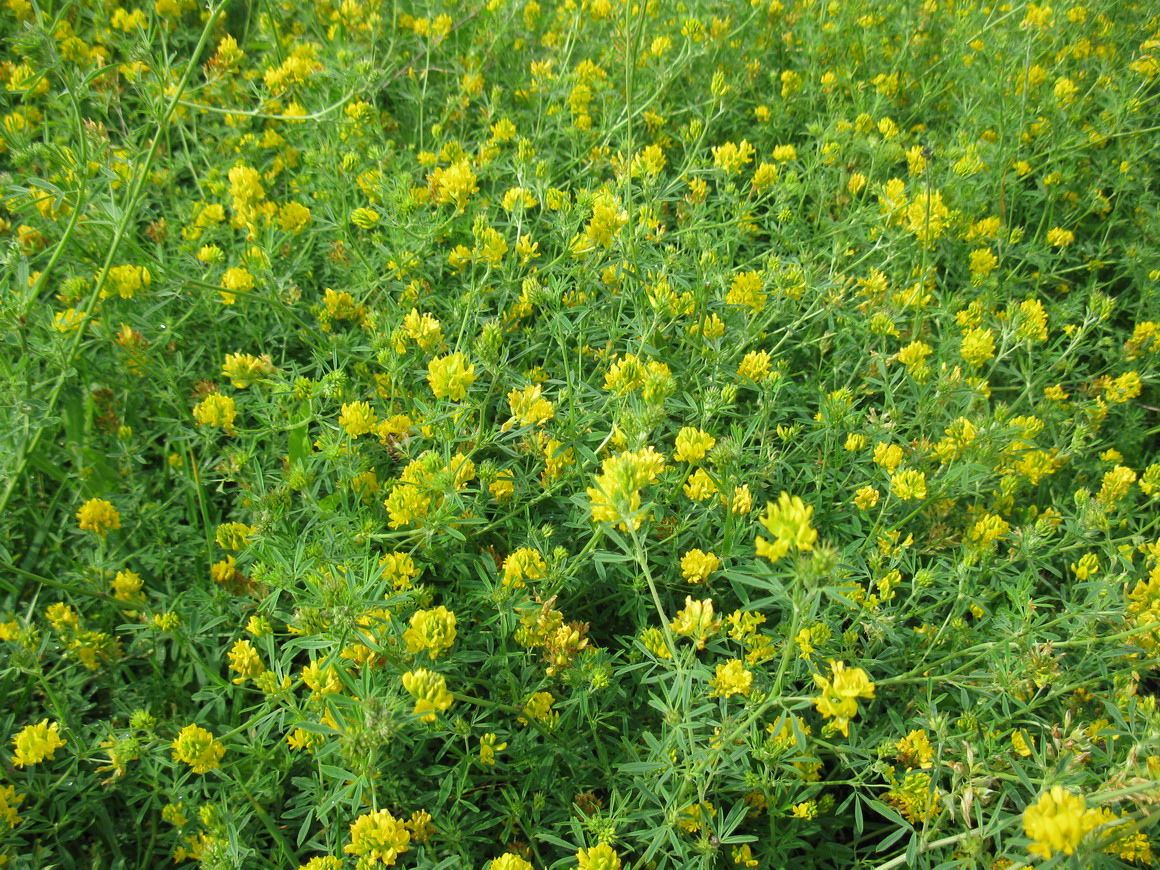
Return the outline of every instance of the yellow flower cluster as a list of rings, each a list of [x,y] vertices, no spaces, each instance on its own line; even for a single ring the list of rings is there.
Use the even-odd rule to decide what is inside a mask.
[[[120,529],[121,525],[120,515],[113,505],[107,500],[96,498],[91,498],[77,511],[77,517],[80,529],[93,532],[103,537],[108,531]]]
[[[607,843],[601,843],[590,849],[581,849],[577,851],[578,870],[621,870],[621,859],[617,852]]]
[[[400,854],[409,850],[411,835],[404,821],[393,817],[389,810],[382,809],[359,816],[350,826],[351,843],[344,847],[344,852],[357,856],[359,860],[359,866],[369,868],[379,862],[384,866],[393,866]]]
[[[875,684],[869,680],[867,673],[859,668],[847,669],[842,661],[830,663],[832,679],[815,674],[813,679],[822,693],[814,700],[815,706],[825,718],[835,720],[827,724],[848,737],[849,722],[859,713],[858,698],[869,699],[874,698]]]
[[[1058,852],[1068,855],[1074,855],[1083,838],[1093,829],[1104,822],[1098,810],[1087,808],[1083,797],[1069,792],[1062,786],[1056,785],[1040,796],[1037,802],[1027,807],[1022,814],[1023,829],[1027,836],[1034,841],[1028,848],[1029,853],[1049,860]]]
[[[542,386],[537,384],[525,388],[521,390],[513,388],[509,393],[507,398],[511,412],[511,418],[502,425],[504,431],[514,426],[531,427],[542,425],[554,417],[555,411],[553,404],[542,396]]]
[[[715,616],[712,598],[694,602],[691,596],[686,596],[685,607],[678,612],[670,624],[670,629],[676,634],[692,638],[696,643],[698,649],[703,649],[708,639],[719,631],[722,621]]]
[[[810,524],[814,508],[806,506],[799,496],[791,496],[783,490],[777,503],[767,503],[767,513],[759,521],[775,539],[771,542],[759,536],[756,539],[756,553],[760,556],[776,562],[788,553],[791,548],[800,551],[811,551],[818,536],[817,531]]]
[[[462,401],[466,396],[467,389],[476,381],[475,366],[469,363],[465,353],[456,352],[432,359],[428,366],[427,380],[436,399],[448,398],[454,401]]]
[[[193,414],[199,426],[222,428],[228,433],[233,431],[237,414],[235,400],[231,397],[214,392],[209,395],[194,407]]]
[[[605,459],[592,487],[587,488],[586,492],[591,502],[592,517],[595,522],[609,522],[626,532],[630,525],[635,530],[642,523],[640,489],[646,485],[655,483],[664,467],[665,458],[651,446],[639,451],[626,451]]]
[[[203,774],[220,766],[220,761],[226,750],[225,746],[213,736],[211,732],[191,723],[182,729],[172,743],[173,759],[190,765],[194,773]]]
[[[457,633],[455,613],[442,606],[429,610],[419,609],[413,615],[408,629],[403,635],[403,639],[412,655],[426,651],[431,659],[437,658],[444,652],[450,649],[454,643]]]
[[[711,573],[720,567],[720,559],[712,552],[707,553],[699,549],[695,548],[688,551],[682,556],[681,563],[682,576],[688,583],[703,583]]]
[[[711,695],[727,698],[734,694],[740,694],[748,696],[752,689],[753,679],[753,673],[745,668],[743,663],[737,659],[733,659],[727,662],[716,665],[716,675],[709,681],[712,688]]]
[[[56,749],[63,747],[66,742],[59,736],[59,723],[45,719],[41,723],[25,726],[12,740],[14,751],[13,763],[17,768],[54,759]]]
[[[447,711],[454,701],[452,694],[447,690],[445,677],[425,669],[406,672],[402,677],[403,687],[417,700],[413,713],[420,716],[421,721],[430,723],[436,721],[436,712]]]
[[[504,561],[503,566],[502,585],[514,588],[522,588],[525,584],[525,580],[540,579],[546,575],[547,565],[539,552],[531,548],[521,547],[509,554]]]

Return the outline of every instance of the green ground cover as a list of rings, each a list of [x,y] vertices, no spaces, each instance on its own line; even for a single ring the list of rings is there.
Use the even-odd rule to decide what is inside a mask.
[[[398,0],[75,2],[5,0],[0,11],[0,83],[0,865],[18,868],[488,868],[492,869],[1134,867],[1150,865],[1160,798],[1160,422],[1160,17],[1143,2],[1042,3],[660,0]]]

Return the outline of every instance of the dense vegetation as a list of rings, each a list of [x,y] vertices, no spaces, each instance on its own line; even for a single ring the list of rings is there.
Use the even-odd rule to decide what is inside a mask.
[[[21,868],[373,868],[689,868],[1116,867],[1150,865],[1160,789],[1160,455],[1159,18],[1142,2],[1009,3],[815,0],[506,0],[145,2],[6,0],[0,13],[0,239],[4,277],[0,308],[0,865]]]

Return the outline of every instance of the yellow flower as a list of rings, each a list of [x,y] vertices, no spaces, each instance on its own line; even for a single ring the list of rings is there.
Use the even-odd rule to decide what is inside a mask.
[[[740,846],[733,846],[731,850],[731,855],[735,864],[745,867],[758,867],[759,861],[753,857],[751,848],[747,843]]]
[[[220,766],[220,761],[226,750],[223,744],[215,739],[212,733],[196,725],[191,724],[182,729],[172,743],[173,760],[190,764],[194,773],[203,774]]]
[[[199,426],[208,426],[222,428],[228,433],[232,432],[237,414],[235,400],[231,397],[216,393],[212,393],[195,406],[193,414]]]
[[[10,829],[21,823],[22,819],[18,814],[16,809],[26,796],[17,792],[11,785],[0,787],[0,818]]]
[[[549,728],[555,727],[559,720],[559,712],[552,709],[555,699],[550,692],[536,692],[524,703],[524,716],[518,717],[518,721],[523,725],[529,725],[529,719],[542,722]]]
[[[503,562],[502,585],[513,588],[522,588],[525,584],[524,580],[535,579],[540,579],[546,576],[547,565],[540,553],[532,548],[521,547],[509,554]]]
[[[720,628],[721,620],[715,617],[714,610],[711,598],[700,601],[695,601],[687,595],[684,609],[680,610],[670,624],[670,629],[677,634],[690,637],[695,640],[698,649],[703,649],[709,637],[717,633]]]
[[[672,655],[665,641],[665,636],[661,629],[655,627],[651,627],[643,630],[640,637],[641,642],[648,651],[658,658],[664,659],[671,658]]]
[[[684,494],[692,500],[700,502],[716,494],[718,490],[717,485],[703,468],[697,468],[689,478],[683,489]]]
[[[1035,743],[1034,736],[1029,734],[1023,729],[1012,731],[1011,738],[1012,749],[1022,757],[1027,757],[1031,756]]]
[[[436,168],[428,177],[432,199],[440,203],[453,203],[459,211],[463,210],[468,199],[473,193],[478,192],[477,177],[473,171],[468,158],[464,158],[445,168]]]
[[[356,819],[350,826],[352,842],[344,847],[344,852],[360,857],[359,866],[368,868],[379,862],[386,866],[394,865],[398,856],[409,849],[411,836],[402,820],[394,818],[389,810],[383,809],[365,814]]]
[[[92,498],[79,509],[77,515],[80,529],[94,532],[103,537],[110,530],[121,529],[120,515],[111,503],[102,499]]]
[[[770,354],[766,351],[751,351],[744,356],[737,370],[738,377],[749,380],[755,383],[760,383],[770,375]]]
[[[56,312],[54,315],[54,321],[53,328],[57,331],[63,333],[67,333],[78,329],[89,316],[76,308],[71,307],[63,311]]]
[[[639,515],[641,507],[640,489],[646,485],[655,483],[664,467],[665,458],[650,446],[643,450],[622,452],[604,460],[600,472],[594,480],[595,486],[585,489],[590,500],[593,522],[613,522],[617,527],[627,531],[629,522],[635,530],[643,520]]]
[[[755,149],[748,141],[743,139],[740,143],[725,142],[720,146],[711,148],[715,167],[730,175],[735,174],[752,161]]]
[[[169,612],[153,614],[152,622],[154,627],[161,632],[171,632],[180,626],[181,621],[179,615],[175,612],[169,611]]]
[[[693,463],[697,462],[704,458],[708,451],[713,448],[716,442],[715,438],[702,430],[692,427],[683,427],[677,435],[675,445],[674,461]]]
[[[962,358],[971,366],[978,367],[994,356],[994,339],[992,331],[985,327],[977,327],[968,331],[963,335],[961,351]]]
[[[1137,478],[1136,472],[1129,467],[1118,465],[1103,475],[1101,488],[1096,499],[1106,508],[1112,508],[1126,495]]]
[[[427,379],[436,398],[449,398],[454,401],[460,401],[466,397],[466,392],[476,379],[474,365],[469,363],[465,354],[460,351],[440,357],[436,357],[429,363]]]
[[[484,734],[480,739],[479,753],[481,763],[487,765],[495,765],[496,761],[496,753],[507,748],[508,744],[505,742],[497,742],[497,734],[488,732]]]
[[[858,698],[874,698],[875,684],[870,681],[865,671],[859,668],[846,669],[844,662],[830,662],[832,681],[819,675],[814,675],[815,682],[822,691],[821,695],[814,699],[815,706],[824,717],[834,719],[832,726],[848,738],[849,721],[859,713]]]
[[[493,860],[489,866],[488,870],[534,870],[533,865],[524,859],[512,853],[507,853]]]
[[[712,552],[706,553],[699,549],[691,549],[684,554],[681,561],[681,567],[682,575],[688,583],[703,583],[711,573],[720,567],[720,559]]]
[[[729,505],[731,513],[741,515],[748,514],[752,508],[752,495],[747,484],[735,488],[732,498]]]
[[[1025,834],[1035,842],[1027,848],[1030,853],[1046,859],[1051,859],[1056,851],[1073,856],[1077,847],[1087,833],[1102,823],[1101,814],[1096,810],[1086,808],[1083,797],[1071,793],[1058,784],[1042,795],[1036,803],[1026,808],[1021,816]]]
[[[417,701],[413,712],[425,722],[435,722],[437,711],[445,711],[452,705],[454,698],[447,689],[444,677],[425,669],[420,669],[405,673],[402,677],[403,686]]]
[[[891,476],[891,490],[894,495],[904,501],[926,498],[927,494],[926,481],[924,473],[912,469],[900,471]]]
[[[621,870],[621,859],[615,850],[608,843],[601,843],[588,850],[581,849],[577,851],[578,870]]]
[[[114,292],[123,299],[131,299],[138,290],[147,287],[151,284],[151,275],[147,268],[142,266],[122,265],[110,269],[104,286],[100,292],[100,298],[105,299]]]
[[[864,486],[856,491],[854,502],[857,508],[864,511],[869,510],[876,506],[879,500],[880,493],[874,486]]]
[[[897,355],[898,361],[906,365],[909,373],[919,381],[927,371],[925,360],[933,351],[929,345],[922,341],[916,340],[901,349]]]
[[[238,639],[229,653],[230,669],[240,674],[232,682],[239,685],[249,678],[256,678],[265,671],[265,667],[259,656],[257,651],[249,640]]]
[[[1048,244],[1054,247],[1065,247],[1070,245],[1075,241],[1075,236],[1074,232],[1057,227],[1048,230],[1046,237]]]
[[[710,820],[716,817],[718,811],[710,801],[704,801],[697,803],[692,803],[681,810],[678,820],[678,824],[682,830],[688,833],[694,833],[702,831]]]
[[[755,313],[760,313],[764,308],[767,301],[767,295],[763,290],[763,284],[762,273],[758,271],[747,271],[733,277],[730,288],[725,297],[725,304],[748,307]]]
[[[898,445],[888,444],[884,442],[878,442],[875,446],[873,454],[873,461],[878,465],[885,469],[892,474],[903,459],[903,451]]]
[[[424,518],[427,514],[431,504],[430,496],[421,492],[415,484],[403,483],[394,486],[384,503],[388,511],[389,520],[388,524],[390,528],[396,529]]]
[[[1030,298],[1021,303],[1018,310],[1016,336],[1019,340],[1028,341],[1043,341],[1047,339],[1047,313],[1040,300]]]
[[[12,740],[15,750],[13,764],[18,767],[39,763],[45,760],[53,760],[56,749],[64,746],[65,742],[59,735],[59,723],[44,719],[41,723],[24,727]]]
[[[986,513],[973,524],[969,534],[969,539],[983,547],[987,547],[992,543],[1005,535],[1010,529],[1009,524],[998,515],[990,513]]]
[[[295,202],[288,202],[280,206],[278,214],[278,226],[281,231],[296,235],[302,232],[311,222],[311,213],[309,208]]]
[[[258,357],[250,354],[238,353],[226,354],[222,375],[230,379],[233,386],[238,389],[244,389],[263,378],[272,375],[277,371],[267,356]]]
[[[316,659],[312,659],[302,671],[302,680],[316,697],[328,694],[337,694],[342,692],[343,685],[337,669],[332,665],[324,665]]]
[[[896,745],[896,758],[910,768],[920,768],[927,769],[932,767],[932,761],[934,754],[934,748],[924,729],[913,730],[905,737],[900,739]]]
[[[378,422],[376,414],[369,403],[364,401],[343,404],[341,409],[338,424],[353,438],[375,431]]]
[[[756,539],[756,551],[758,555],[774,562],[786,555],[791,548],[801,551],[811,551],[818,536],[816,531],[810,524],[813,510],[812,506],[807,507],[798,496],[791,496],[783,490],[776,505],[771,502],[767,503],[766,516],[761,518],[760,522],[775,539],[772,543],[759,536]]]
[[[973,250],[969,256],[969,267],[972,277],[972,284],[980,284],[998,265],[998,259],[989,247]]]
[[[949,210],[943,202],[941,192],[935,191],[928,193],[924,191],[916,196],[908,205],[906,213],[909,228],[922,244],[928,244],[940,237],[949,221]]]
[[[435,659],[452,646],[457,634],[455,613],[442,606],[429,610],[417,609],[410,621],[410,627],[403,635],[403,639],[412,655],[426,650],[431,659]]]
[[[381,219],[379,213],[370,208],[361,207],[355,209],[351,212],[350,219],[353,224],[359,228],[367,230],[371,229],[377,225]]]
[[[1070,567],[1080,581],[1086,581],[1093,574],[1099,571],[1099,562],[1097,554],[1093,553],[1088,553],[1081,557],[1078,563],[1071,563]]]
[[[233,267],[226,270],[220,281],[222,304],[231,305],[236,302],[236,292],[251,292],[255,286],[255,279],[247,269],[240,267]]]
[[[298,870],[342,870],[342,859],[334,856],[316,856],[308,860],[305,864],[299,865]]]
[[[251,537],[257,533],[257,527],[238,522],[229,522],[218,525],[215,531],[215,541],[222,549],[235,551],[243,548]]]
[[[379,564],[382,569],[382,576],[391,582],[396,591],[404,591],[412,587],[412,582],[421,572],[409,554],[400,551],[384,554],[379,560]]]
[[[404,318],[400,328],[395,335],[395,351],[403,354],[406,350],[406,339],[412,339],[423,351],[430,351],[442,341],[444,336],[439,320],[428,312],[420,313],[417,308],[412,308]]]
[[[512,416],[502,427],[504,431],[516,425],[524,427],[541,425],[554,417],[555,409],[551,402],[542,397],[542,386],[537,384],[528,387],[522,390],[512,389],[507,397]]]
[[[753,673],[745,669],[743,663],[736,658],[728,662],[717,665],[715,676],[709,681],[712,688],[711,695],[727,698],[738,693],[748,696],[752,688]]]
[[[1105,394],[1108,400],[1114,403],[1123,403],[1139,395],[1142,388],[1142,382],[1137,371],[1128,371],[1107,383],[1105,387]]]
[[[143,580],[137,573],[129,570],[118,571],[112,583],[113,597],[120,601],[130,602],[140,597],[140,592],[143,586]]]

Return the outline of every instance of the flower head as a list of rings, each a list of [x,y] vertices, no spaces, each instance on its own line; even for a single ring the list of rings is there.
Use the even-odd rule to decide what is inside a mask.
[[[621,870],[621,859],[615,850],[608,843],[602,843],[588,850],[582,849],[577,851],[578,870]]]
[[[191,724],[182,729],[172,743],[173,759],[190,765],[194,773],[201,774],[220,767],[220,760],[227,749],[220,741],[216,740],[211,732],[196,725]]]
[[[79,527],[83,530],[92,531],[103,537],[110,530],[121,529],[120,515],[111,503],[103,499],[91,498],[77,512]]]
[[[760,519],[761,524],[776,538],[770,542],[759,536],[756,540],[757,555],[775,562],[788,553],[791,548],[801,551],[811,551],[817,538],[817,532],[810,524],[814,507],[804,504],[799,496],[791,496],[783,490],[777,503],[767,503],[767,515]]]
[[[742,662],[736,658],[728,662],[717,665],[715,675],[710,681],[713,695],[727,698],[734,694],[740,694],[748,696],[752,688],[753,678],[753,673],[745,668]]]
[[[426,650],[431,659],[435,659],[453,645],[457,634],[455,613],[442,606],[430,610],[422,609],[415,612],[410,621],[410,628],[403,634],[403,639],[412,655]]]
[[[692,427],[684,427],[679,432],[676,438],[676,450],[674,454],[674,461],[693,463],[698,462],[705,457],[708,451],[713,448],[716,442],[715,438],[702,430]]]
[[[233,398],[215,392],[207,396],[194,409],[193,414],[199,425],[223,428],[227,433],[233,430],[236,417],[236,406]]]
[[[814,700],[815,706],[824,717],[834,719],[833,727],[847,737],[849,721],[859,713],[858,698],[874,698],[875,684],[869,680],[867,673],[859,668],[846,669],[844,662],[831,662],[832,680],[815,674],[813,679],[823,693]]]
[[[399,854],[408,851],[411,837],[403,821],[393,817],[389,810],[384,809],[361,815],[350,827],[352,842],[344,847],[344,852],[360,857],[359,866],[369,867],[380,861],[385,866],[394,865]]]
[[[65,742],[59,735],[59,723],[54,722],[50,724],[46,718],[41,723],[24,727],[12,740],[15,750],[13,764],[19,767],[38,763],[47,759],[52,761],[56,749],[64,746]]]
[[[465,398],[467,389],[473,384],[476,378],[474,365],[469,363],[465,354],[460,351],[436,358],[429,363],[427,379],[434,395],[437,399],[448,398],[454,401],[459,401]]]
[[[1101,814],[1096,810],[1087,808],[1082,796],[1076,795],[1057,785],[1042,795],[1036,803],[1026,808],[1023,813],[1022,822],[1025,834],[1035,842],[1028,847],[1028,851],[1049,860],[1055,852],[1073,855],[1084,836],[1102,823]]]
[[[425,722],[435,722],[437,711],[446,711],[454,701],[452,694],[447,690],[445,677],[425,669],[419,669],[403,674],[402,679],[404,687],[417,701],[413,712]]]
[[[701,601],[694,601],[690,596],[686,596],[685,607],[679,611],[670,624],[670,629],[678,635],[689,636],[696,641],[698,649],[703,649],[709,637],[717,633],[721,625],[721,620],[715,617],[712,598]]]

